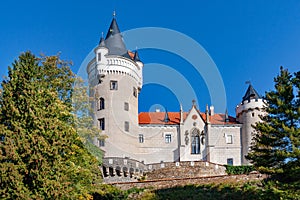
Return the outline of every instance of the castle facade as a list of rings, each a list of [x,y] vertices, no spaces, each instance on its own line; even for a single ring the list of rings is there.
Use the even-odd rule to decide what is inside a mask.
[[[214,106],[206,107],[205,112],[200,112],[197,108],[194,101],[190,110],[186,112],[180,107],[178,112],[161,112],[158,110],[155,112],[138,112],[139,94],[143,85],[143,64],[137,51],[134,52],[127,50],[115,18],[114,16],[105,39],[102,35],[98,46],[94,49],[95,57],[88,63],[87,69],[90,91],[90,96],[96,100],[93,104],[94,112],[94,123],[102,130],[101,134],[108,136],[105,140],[95,140],[95,144],[104,151],[104,157],[108,158],[130,158],[148,164],[153,163],[187,161],[208,161],[214,163],[221,164],[242,165],[249,164],[245,157],[249,150],[251,144],[253,129],[251,125],[254,124],[260,120],[259,116],[262,112],[264,104],[263,100],[250,84],[241,102],[236,108],[236,117],[228,116],[227,110],[224,114],[214,113]]]

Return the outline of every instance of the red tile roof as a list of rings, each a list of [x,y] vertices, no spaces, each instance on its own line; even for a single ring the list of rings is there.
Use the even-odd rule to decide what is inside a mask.
[[[212,116],[210,116],[210,120],[211,124],[219,125],[228,124],[237,124],[237,122],[235,118],[230,116],[229,117],[229,122],[225,122],[225,114],[215,114]]]
[[[166,124],[170,125],[179,124],[180,122],[180,113],[178,112],[168,112],[168,114],[170,121],[168,122],[164,122],[165,112],[141,112],[139,115],[139,124]],[[184,113],[184,120],[186,117],[187,113]]]
[[[139,115],[139,124],[158,124],[171,125],[175,125],[180,123],[180,112],[168,112],[168,114],[170,121],[168,122],[164,122],[165,112],[141,112]],[[224,124],[237,124],[236,119],[233,117],[229,116],[229,122],[225,122],[225,114],[215,114],[212,116],[210,116],[210,120],[211,124],[223,125]],[[206,115],[205,113],[201,113],[201,116],[204,121],[206,121]],[[188,114],[188,112],[184,112],[183,115],[183,119],[185,120]]]

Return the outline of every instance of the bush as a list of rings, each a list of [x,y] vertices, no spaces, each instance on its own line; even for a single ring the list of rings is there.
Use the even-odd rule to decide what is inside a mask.
[[[250,172],[255,170],[255,168],[251,165],[242,166],[238,166],[226,165],[226,173],[229,175],[244,174],[249,174]]]

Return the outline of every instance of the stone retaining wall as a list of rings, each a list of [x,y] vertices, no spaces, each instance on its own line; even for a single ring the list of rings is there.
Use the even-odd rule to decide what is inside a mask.
[[[148,165],[148,169],[152,169],[146,173],[146,179],[149,180],[154,180],[168,178],[187,178],[198,177],[213,176],[226,175],[226,168],[225,166],[212,163],[203,161],[185,161],[183,162],[177,162],[163,163]]]
[[[213,184],[226,183],[244,183],[250,181],[258,181],[263,179],[266,178],[266,175],[258,174],[252,174],[248,175],[230,175],[232,176],[227,175],[211,177],[186,178],[184,179],[172,179],[158,180],[146,181],[138,182],[122,183],[118,183],[112,184],[123,190],[127,190],[134,187],[141,188],[152,188],[156,189],[169,188],[178,186],[182,186],[190,184],[210,184],[215,183]]]

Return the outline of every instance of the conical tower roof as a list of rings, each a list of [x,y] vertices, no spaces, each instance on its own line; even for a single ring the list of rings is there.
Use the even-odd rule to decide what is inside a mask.
[[[250,101],[250,99],[260,99],[261,97],[253,87],[251,84],[250,84],[243,98],[243,101],[247,100]]]
[[[101,47],[105,47],[105,41],[103,37],[104,36],[102,36],[99,42],[99,46]]]
[[[111,23],[106,36],[105,41],[105,45],[109,50],[109,54],[112,55],[123,55],[127,53],[127,50],[122,36],[116,20],[115,17],[114,17]]]
[[[134,54],[134,61],[137,61],[135,62],[139,61],[140,62],[141,61],[137,50],[136,50]]]
[[[162,120],[166,123],[168,123],[170,120],[168,113],[168,111],[166,109],[164,120]]]
[[[228,111],[226,108],[225,115],[225,122],[229,122],[229,118]]]

